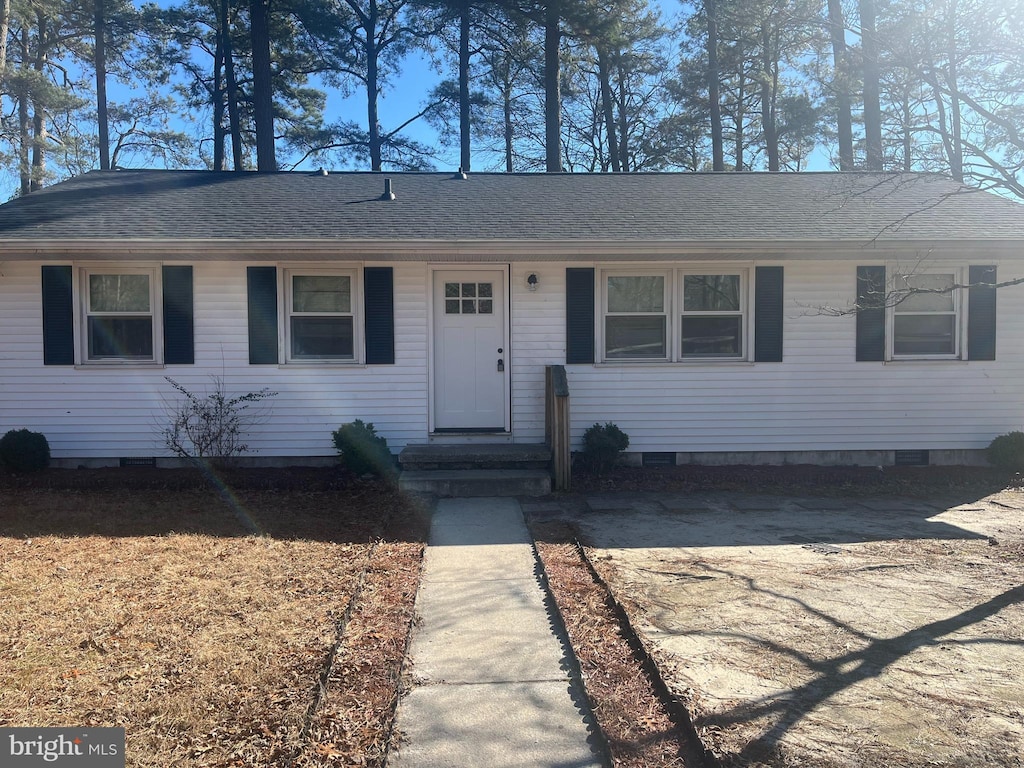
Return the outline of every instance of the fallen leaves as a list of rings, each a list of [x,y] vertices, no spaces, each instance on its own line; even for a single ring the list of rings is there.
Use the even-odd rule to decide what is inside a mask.
[[[166,481],[174,490],[125,487],[68,492],[49,488],[6,488],[0,516],[0,580],[5,602],[0,618],[0,641],[6,648],[0,668],[0,722],[6,726],[121,725],[128,731],[128,766],[206,766],[327,765],[379,765],[386,748],[419,574],[423,532],[407,502],[385,488],[352,493],[332,486],[343,479],[333,476],[320,484],[284,481],[296,490],[238,490],[234,498],[267,531],[264,537],[244,536],[232,511],[215,491]],[[360,599],[351,624],[352,636],[336,637],[336,611],[348,601],[364,571],[372,587]],[[329,675],[325,704],[310,714],[310,704],[330,647],[337,641],[343,675]]]

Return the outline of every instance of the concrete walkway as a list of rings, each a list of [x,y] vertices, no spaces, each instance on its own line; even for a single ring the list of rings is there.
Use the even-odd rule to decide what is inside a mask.
[[[414,633],[407,665],[415,684],[397,708],[398,749],[389,755],[388,768],[596,768],[607,764],[592,735],[583,696],[569,676],[565,649],[557,632],[537,576],[538,566],[518,502],[508,498],[441,499],[434,513],[416,608],[421,621]]]

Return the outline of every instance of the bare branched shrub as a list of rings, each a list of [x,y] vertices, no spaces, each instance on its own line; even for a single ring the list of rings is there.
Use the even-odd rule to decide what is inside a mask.
[[[246,452],[249,448],[244,439],[248,429],[264,420],[268,411],[258,405],[278,394],[266,388],[240,395],[227,395],[222,377],[212,376],[212,389],[206,395],[197,395],[170,377],[164,378],[183,397],[175,402],[167,404],[166,412],[169,422],[162,430],[163,445],[176,456],[189,459],[234,457]]]

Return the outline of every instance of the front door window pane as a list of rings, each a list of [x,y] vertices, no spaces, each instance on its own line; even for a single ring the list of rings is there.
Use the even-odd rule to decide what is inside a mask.
[[[445,314],[493,314],[493,287],[491,283],[445,283]],[[453,298],[462,296],[460,300]]]

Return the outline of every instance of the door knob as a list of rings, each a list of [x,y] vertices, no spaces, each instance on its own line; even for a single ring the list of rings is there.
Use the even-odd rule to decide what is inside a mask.
[[[504,370],[504,363],[503,359],[498,359],[497,364],[497,371],[499,372],[503,372]]]

